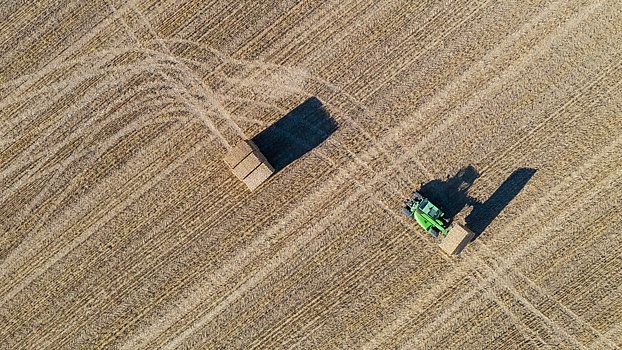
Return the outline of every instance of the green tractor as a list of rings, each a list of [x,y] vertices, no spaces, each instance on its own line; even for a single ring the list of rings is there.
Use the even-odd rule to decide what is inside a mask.
[[[414,192],[412,199],[408,199],[405,203],[406,205],[402,210],[405,215],[416,220],[420,226],[434,237],[437,238],[441,234],[446,237],[450,223],[450,219],[436,206],[418,192]]]
[[[412,199],[407,199],[405,203],[406,204],[402,211],[407,216],[416,220],[418,224],[435,238],[440,237],[440,247],[447,253],[451,255],[458,255],[466,245],[470,242],[474,235],[468,228],[458,224],[452,224],[450,218],[435,205],[419,193],[415,192]]]

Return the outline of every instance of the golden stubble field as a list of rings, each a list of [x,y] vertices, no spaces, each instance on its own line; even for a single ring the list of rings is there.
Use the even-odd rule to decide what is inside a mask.
[[[0,4],[0,349],[173,349],[177,348],[426,349],[619,349],[622,345],[622,74],[622,4],[618,1],[394,1],[390,0],[316,1],[17,1]],[[469,166],[477,172],[467,195],[484,203],[518,169],[534,169],[533,177],[487,223],[478,238],[457,258],[444,255],[429,236],[400,213],[403,199],[423,183],[447,180]],[[310,98],[316,98],[339,127],[322,143],[286,166],[253,193],[222,162],[222,156],[242,138],[252,138]]]

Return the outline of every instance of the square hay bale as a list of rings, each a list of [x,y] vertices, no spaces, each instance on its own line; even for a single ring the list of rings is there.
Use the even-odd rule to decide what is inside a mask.
[[[228,164],[234,174],[248,186],[250,190],[254,190],[270,176],[274,173],[274,168],[269,164],[267,160],[259,150],[257,146],[250,140],[245,140],[237,145],[224,157],[224,161]]]
[[[268,178],[275,170],[268,164],[266,163],[262,163],[256,168],[243,180],[249,188],[250,190],[254,190],[256,188]]]
[[[260,159],[257,158],[252,152],[246,156],[240,163],[233,168],[233,172],[238,178],[242,180],[250,174],[254,169],[258,167],[261,163]]]
[[[471,240],[474,236],[474,233],[467,228],[459,224],[453,225],[448,234],[440,243],[440,248],[448,254],[451,255],[458,255]]]
[[[257,147],[249,140],[241,142],[235,147],[224,157],[224,161],[233,169],[245,158],[253,151],[253,146]]]

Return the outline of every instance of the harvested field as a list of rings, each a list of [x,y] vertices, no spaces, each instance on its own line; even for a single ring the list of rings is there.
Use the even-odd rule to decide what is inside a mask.
[[[271,1],[64,0],[43,2],[19,0],[0,7],[0,349],[190,349],[282,349],[470,349],[622,349],[622,137],[622,5],[615,0],[439,1],[373,0]],[[447,184],[465,169],[475,169],[468,187],[462,187],[461,214],[481,231],[458,257],[448,257],[416,223],[400,213],[403,199],[423,184]],[[260,148],[275,140],[286,140],[263,154],[279,161],[276,173],[252,192],[231,171],[222,158],[242,139],[253,139]],[[296,119],[324,121],[330,131],[301,133]],[[288,125],[293,131],[284,134],[266,133],[273,125]],[[520,188],[507,182],[522,175]]]

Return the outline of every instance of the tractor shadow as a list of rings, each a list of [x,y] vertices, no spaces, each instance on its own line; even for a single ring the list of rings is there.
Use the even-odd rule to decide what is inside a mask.
[[[465,217],[465,223],[468,228],[475,233],[474,240],[484,231],[501,212],[521,191],[536,172],[534,168],[520,168],[514,171],[488,199],[483,203],[477,199],[469,196],[468,190],[480,175],[472,165],[462,168],[454,177],[448,177],[446,181],[434,180],[421,186],[418,192],[435,204],[448,215],[453,218],[467,206],[471,206],[473,210]]]
[[[519,168],[512,173],[484,203],[474,203],[472,212],[465,218],[466,226],[473,231],[475,235],[472,241],[478,238],[479,236],[501,212],[518,194],[526,185],[533,176],[537,170],[532,168]]]
[[[434,180],[421,186],[418,192],[428,199],[448,215],[453,218],[468,205],[476,204],[477,200],[468,196],[467,192],[473,183],[480,175],[473,166],[470,165],[463,168],[453,177],[448,177],[446,181]]]
[[[337,130],[338,126],[336,122],[329,114],[320,100],[315,97],[311,97],[270,126],[251,139],[277,172],[319,145]]]

